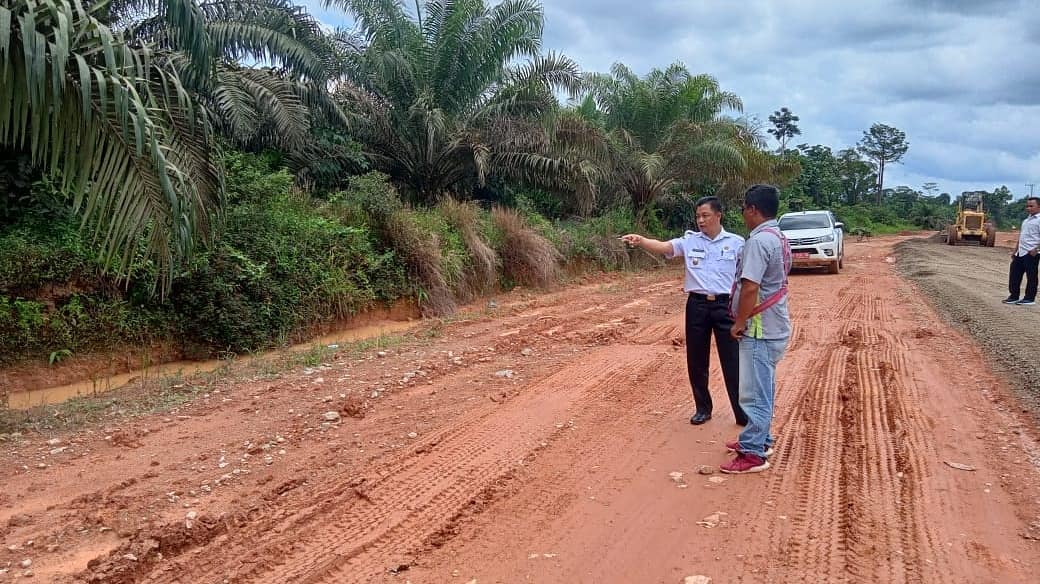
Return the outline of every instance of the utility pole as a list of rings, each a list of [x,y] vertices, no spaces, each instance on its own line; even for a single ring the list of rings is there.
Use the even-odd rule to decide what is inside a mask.
[[[1035,183],[1026,183],[1025,186],[1029,188],[1029,192],[1030,192],[1029,196],[1031,197],[1035,196],[1034,191]]]

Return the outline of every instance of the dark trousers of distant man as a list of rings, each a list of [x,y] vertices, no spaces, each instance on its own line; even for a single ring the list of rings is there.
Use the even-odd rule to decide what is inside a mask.
[[[1009,293],[1012,298],[1035,301],[1038,287],[1038,265],[1040,265],[1040,254],[1036,255],[1031,255],[1027,254],[1023,256],[1013,256],[1011,261],[1009,281]],[[1026,279],[1026,288],[1024,297],[1020,296],[1021,286],[1021,282],[1024,275]]]
[[[689,293],[687,301],[685,315],[687,366],[697,413],[711,415],[714,408],[708,386],[711,337],[714,336],[729,400],[737,423],[743,425],[747,423],[747,417],[739,405],[739,343],[729,335],[734,322],[729,312],[729,295],[720,295],[711,301],[704,295]]]

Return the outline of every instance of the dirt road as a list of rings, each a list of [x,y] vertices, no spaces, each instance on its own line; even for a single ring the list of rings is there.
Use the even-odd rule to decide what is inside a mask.
[[[1040,565],[1040,453],[1036,431],[970,340],[946,327],[892,267],[892,239],[853,244],[842,275],[799,274],[792,280],[795,335],[780,369],[776,425],[779,436],[773,469],[756,476],[699,475],[727,459],[722,443],[737,434],[715,369],[716,417],[703,427],[687,424],[692,407],[680,338],[683,301],[677,270],[597,282],[546,295],[509,294],[486,316],[424,329],[382,356],[374,351],[271,379],[227,382],[185,408],[63,436],[29,436],[0,446],[0,465],[7,470],[0,492],[0,582],[17,580],[29,569],[38,582],[263,583],[677,582],[696,574],[715,582],[1033,582]]]
[[[1007,282],[1011,252],[1016,240],[1003,237],[998,243],[1007,246],[994,248],[938,245],[934,242],[922,239],[912,239],[898,245],[898,272],[913,281],[931,298],[936,309],[958,328],[969,331],[1027,401],[1036,405],[1036,411],[1040,412],[1040,310],[1035,307],[1004,306],[1000,301],[1008,296]]]

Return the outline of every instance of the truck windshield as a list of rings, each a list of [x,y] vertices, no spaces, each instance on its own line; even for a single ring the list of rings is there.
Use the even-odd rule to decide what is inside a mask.
[[[782,230],[788,230],[830,228],[831,226],[829,219],[826,215],[803,215],[801,216],[790,216],[782,218],[779,222],[779,228]]]

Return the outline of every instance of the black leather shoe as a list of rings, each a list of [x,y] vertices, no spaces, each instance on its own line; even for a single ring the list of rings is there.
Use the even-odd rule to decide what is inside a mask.
[[[703,413],[697,413],[690,418],[690,423],[694,425],[699,425],[705,423],[711,419],[711,415]]]

